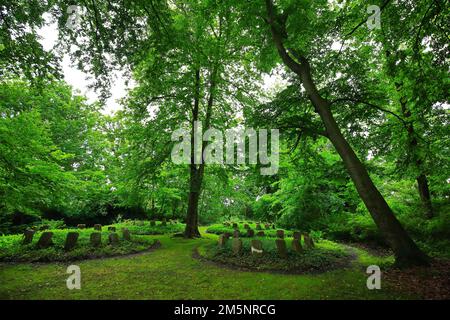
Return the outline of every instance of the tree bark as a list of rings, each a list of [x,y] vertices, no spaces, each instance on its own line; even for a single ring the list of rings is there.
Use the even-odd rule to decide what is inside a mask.
[[[295,57],[292,58],[284,46],[279,28],[280,21],[277,21],[272,0],[266,0],[266,5],[268,13],[268,17],[267,21],[270,25],[273,41],[282,60],[291,70],[299,76],[308,95],[316,111],[320,116],[325,128],[328,137],[343,161],[346,168],[360,196],[367,208],[380,231],[394,252],[397,266],[423,265],[428,263],[428,258],[417,246],[409,236],[395,216],[387,203],[372,181],[365,167],[360,160],[341,132],[332,114],[329,101],[321,97],[311,76],[311,72],[309,63],[307,59],[293,50],[288,51]]]

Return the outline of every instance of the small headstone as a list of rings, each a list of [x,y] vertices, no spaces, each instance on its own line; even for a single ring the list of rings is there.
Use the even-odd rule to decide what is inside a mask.
[[[77,232],[71,232],[67,233],[64,249],[64,250],[68,251],[74,248],[76,245],[79,235],[79,233]]]
[[[284,239],[284,230],[277,230],[276,232],[276,236],[281,239]]]
[[[26,229],[23,236],[23,240],[22,244],[30,244],[32,242],[35,231],[31,229]]]
[[[161,224],[161,226],[166,226],[167,224],[166,220],[167,219],[163,218]]]
[[[231,238],[231,233],[229,232],[225,232],[224,235],[227,239]]]
[[[287,251],[286,244],[284,239],[276,239],[276,245],[278,253],[282,258],[287,258]]]
[[[90,242],[92,246],[96,247],[101,245],[101,233],[99,232],[92,232],[90,236]]]
[[[250,229],[250,228],[249,224],[244,224],[244,228],[246,229]]]
[[[94,224],[94,230],[96,230],[101,231],[102,229],[102,225],[100,224]]]
[[[232,250],[234,254],[239,254],[242,249],[242,240],[238,238],[233,238],[232,243]]]
[[[82,229],[86,228],[86,224],[78,224],[77,227],[78,229]]]
[[[151,220],[150,222],[150,226],[156,226],[156,224],[155,220]]]
[[[226,242],[227,242],[228,238],[225,234],[223,234],[219,236],[219,241],[218,243],[220,247],[224,247]]]
[[[113,232],[114,233],[110,233],[108,237],[108,243],[112,245],[117,245],[119,242],[119,237],[117,233]]]
[[[237,229],[238,228],[238,224],[237,223],[233,223],[232,225],[234,229]]]
[[[261,255],[263,254],[262,243],[260,240],[252,240],[251,243],[251,251],[252,255]]]
[[[239,238],[239,234],[240,234],[239,230],[234,230],[233,235],[234,238]]]
[[[258,223],[257,222],[256,227],[257,230],[261,230],[262,229],[260,223]]]
[[[293,238],[297,240],[301,240],[301,233],[297,231],[296,231],[294,232],[293,233]]]
[[[305,246],[307,249],[311,249],[315,247],[313,240],[310,236],[310,235],[306,233],[303,235],[304,239]]]
[[[258,231],[256,235],[259,237],[264,237],[265,236],[265,232],[263,231]]]
[[[250,229],[247,229],[247,236],[250,237],[254,237],[254,230]]]
[[[116,227],[113,226],[109,226],[108,229],[108,231],[112,232],[116,232]]]
[[[292,247],[293,251],[294,251],[298,253],[302,253],[303,251],[302,245],[301,244],[300,239],[295,239],[294,237],[294,240],[292,242]]]
[[[127,241],[131,241],[131,236],[130,231],[126,228],[122,228],[123,239]]]
[[[37,246],[40,248],[47,248],[53,244],[52,240],[53,232],[43,232],[41,236],[38,241]]]
[[[265,224],[265,229],[270,229],[271,225],[270,227],[270,224]]]

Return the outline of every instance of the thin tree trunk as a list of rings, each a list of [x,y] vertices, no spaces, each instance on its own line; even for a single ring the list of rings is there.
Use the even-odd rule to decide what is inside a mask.
[[[308,60],[303,56],[298,54],[292,50],[289,51],[299,62],[295,61],[288,53],[283,45],[282,38],[278,29],[272,0],[266,0],[268,15],[267,21],[270,25],[274,43],[283,62],[294,72],[299,76],[307,93],[316,111],[320,116],[326,129],[327,136],[334,146],[343,161],[346,168],[361,198],[366,206],[377,226],[394,252],[396,257],[396,263],[398,266],[421,265],[428,263],[428,258],[417,246],[409,236],[395,216],[383,197],[373,183],[365,167],[361,162],[341,132],[331,112],[330,105],[328,101],[321,97],[311,77],[311,72]]]
[[[418,190],[423,207],[424,207],[425,213],[428,218],[432,218],[434,215],[429,188],[428,180],[425,174],[421,174],[416,178],[418,186]]]
[[[408,151],[412,155],[414,164],[419,172],[420,172],[416,179],[418,186],[418,191],[420,198],[426,217],[430,218],[434,215],[428,181],[427,177],[423,169],[424,160],[418,151],[418,141],[417,134],[414,127],[414,124],[411,120],[411,111],[408,109],[406,96],[401,96],[400,101],[401,111],[405,120],[408,137]],[[388,62],[388,72],[389,76],[394,77],[395,75],[395,65],[392,61],[390,52],[386,50],[386,58]],[[395,83],[396,90],[400,93],[402,89],[402,83]]]

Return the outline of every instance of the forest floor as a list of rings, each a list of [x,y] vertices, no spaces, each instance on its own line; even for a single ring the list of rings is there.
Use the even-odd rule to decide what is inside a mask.
[[[382,277],[380,290],[368,290],[366,284],[368,274],[365,273],[367,265],[378,264],[383,271],[383,265],[388,265],[392,257],[377,257],[360,248],[353,248],[359,257],[348,268],[317,274],[295,275],[260,272],[241,271],[224,268],[203,262],[193,257],[194,248],[216,241],[217,235],[207,234],[202,227],[202,239],[188,240],[180,238],[172,238],[168,235],[149,236],[162,242],[162,246],[154,251],[131,255],[93,260],[82,260],[70,263],[0,263],[0,299],[408,299],[421,297],[401,289],[396,281],[390,281]],[[67,268],[70,264],[79,265],[81,272],[81,290],[70,290],[66,288]]]

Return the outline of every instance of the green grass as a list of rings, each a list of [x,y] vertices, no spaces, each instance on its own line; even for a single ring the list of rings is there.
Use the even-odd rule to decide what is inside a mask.
[[[28,263],[12,264],[0,263],[0,299],[6,299],[342,299],[394,299],[417,298],[398,293],[386,282],[382,280],[382,290],[367,290],[366,285],[367,276],[364,261],[368,261],[369,255],[361,261],[356,260],[351,268],[311,275],[294,275],[239,271],[222,268],[192,258],[192,252],[195,247],[208,245],[217,242],[217,236],[210,234],[203,234],[203,239],[187,240],[179,238],[172,238],[168,235],[148,236],[149,239],[159,239],[162,243],[162,247],[154,251],[131,256],[109,258],[105,259],[79,261],[75,263],[81,267],[81,290],[68,290],[65,282],[68,276],[66,269],[70,263],[32,264]],[[370,256],[370,263],[383,263],[384,259]]]

